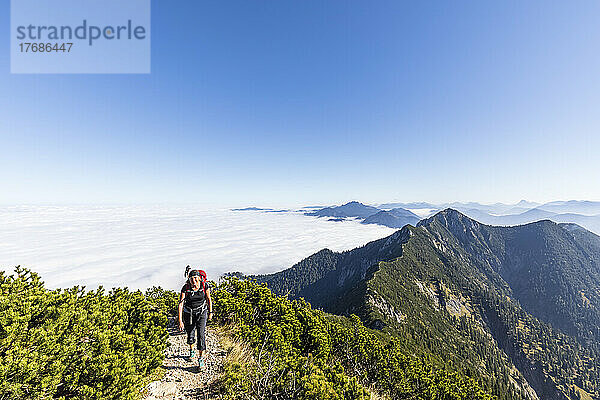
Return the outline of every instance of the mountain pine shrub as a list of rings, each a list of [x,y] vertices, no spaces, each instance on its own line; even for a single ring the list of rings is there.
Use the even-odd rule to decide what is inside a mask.
[[[285,297],[276,296],[264,285],[259,285],[251,281],[228,277],[213,293],[215,316],[220,324],[231,327],[236,336],[245,340],[254,351],[253,360],[245,365],[227,363],[221,381],[221,386],[226,397],[232,399],[272,399],[368,399],[372,397],[366,387],[370,387],[393,399],[437,399],[441,400],[468,399],[492,399],[493,397],[483,391],[473,379],[435,366],[425,357],[407,356],[394,339],[386,341],[375,332],[363,326],[358,317],[347,318],[330,316],[320,311],[311,309],[310,305],[302,300],[291,301]]]
[[[132,292],[122,289],[87,291],[78,286],[65,290],[49,290],[45,288],[38,275],[26,269],[17,267],[13,276],[0,271],[0,399],[135,399],[144,381],[162,362],[163,352],[167,343],[166,316],[155,301],[149,301],[140,291]],[[166,299],[160,304],[165,304],[171,300]]]

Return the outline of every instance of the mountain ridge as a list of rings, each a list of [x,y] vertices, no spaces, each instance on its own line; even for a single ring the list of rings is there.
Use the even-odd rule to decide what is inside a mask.
[[[426,348],[438,348],[440,353],[489,382],[496,380],[510,394],[499,398],[546,399],[572,399],[580,389],[597,399],[599,387],[593,383],[598,379],[598,336],[600,299],[595,295],[600,285],[598,257],[591,254],[600,248],[600,237],[571,225],[565,227],[548,220],[512,227],[496,227],[482,224],[453,209],[447,209],[419,222],[415,227],[409,225],[387,237],[346,252],[328,254],[335,262],[314,259],[313,270],[326,269],[327,273],[314,275],[312,283],[297,287],[292,296],[303,297],[317,307],[339,314],[356,313],[368,325],[405,338],[408,347],[418,350],[423,337],[428,338]],[[275,292],[295,284],[293,279],[281,280],[276,273],[264,280]],[[465,349],[465,354],[458,356],[453,346]],[[489,363],[492,359],[495,366],[479,367],[479,362]],[[482,345],[489,349],[480,354]],[[515,376],[507,371],[519,370]],[[591,320],[591,328],[583,323]],[[384,247],[393,251],[381,251]]]
[[[314,211],[304,213],[308,216],[327,217],[359,218],[366,218],[382,210],[378,208],[363,204],[357,201],[352,201],[340,206],[327,207]]]
[[[374,224],[386,226],[392,228],[401,228],[406,225],[416,225],[420,219],[417,215],[403,208],[393,208],[395,209],[381,211],[366,218],[360,223],[365,224]]]
[[[548,202],[544,204],[523,200],[515,204],[496,203],[492,204],[483,204],[475,202],[456,202],[437,204],[425,202],[399,203],[383,203],[373,207],[354,201],[338,206],[332,206],[306,212],[305,215],[337,218],[332,220],[339,221],[343,218],[360,218],[364,224],[376,224],[397,229],[408,223],[412,225],[416,224],[414,220],[388,214],[396,210],[401,209],[419,219],[428,217],[447,208],[455,209],[468,216],[480,222],[491,225],[512,226],[548,219],[558,223],[576,223],[593,232],[600,235],[600,202],[573,200]]]

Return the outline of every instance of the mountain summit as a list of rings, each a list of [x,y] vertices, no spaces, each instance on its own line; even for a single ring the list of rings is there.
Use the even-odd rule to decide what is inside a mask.
[[[382,210],[375,207],[365,205],[356,201],[352,201],[341,206],[327,207],[316,211],[305,213],[305,215],[323,217],[333,217],[350,218],[354,217],[364,219]]]
[[[277,292],[304,298],[315,306],[334,313],[359,315],[365,324],[397,337],[411,352],[424,354],[454,366],[484,382],[499,399],[571,399],[600,397],[600,237],[572,225],[562,225],[546,220],[515,227],[497,227],[482,224],[453,209],[446,209],[418,223],[416,227],[406,226],[392,235],[347,252],[337,253],[326,250],[309,257],[288,270],[257,278]]]
[[[415,225],[419,222],[420,218],[415,214],[408,210],[401,208],[395,208],[387,211],[381,211],[366,218],[362,223],[365,224],[376,224],[394,228],[401,228],[408,224]]]

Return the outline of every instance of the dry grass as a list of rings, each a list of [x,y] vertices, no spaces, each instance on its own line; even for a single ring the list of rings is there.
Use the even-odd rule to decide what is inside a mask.
[[[252,350],[246,342],[234,336],[232,327],[218,327],[220,344],[227,353],[225,360],[225,363],[230,365],[235,364],[246,366],[255,363]]]
[[[581,388],[576,385],[573,385],[573,386],[579,394],[582,400],[593,400],[593,397],[587,392]]]
[[[378,392],[373,386],[368,386],[370,387],[365,386],[370,395],[370,400],[391,400],[391,398],[385,395]]]
[[[249,345],[243,340],[235,337],[232,325],[223,327],[215,327],[215,330],[218,330],[218,335],[220,344],[227,354],[224,361],[224,365],[239,365],[247,368],[253,365],[258,368],[253,373],[252,391],[256,395],[247,398],[265,398],[268,392],[269,382],[273,377],[259,365],[253,355],[253,352]],[[381,393],[374,387],[364,385],[370,396],[370,400],[393,400],[388,396]]]

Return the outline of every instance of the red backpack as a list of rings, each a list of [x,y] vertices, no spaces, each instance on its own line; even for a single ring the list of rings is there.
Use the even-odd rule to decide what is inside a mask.
[[[206,293],[206,289],[207,275],[205,271],[203,270],[197,269],[193,269],[188,265],[186,268],[185,274],[186,278],[197,275],[200,276],[201,280],[202,287],[204,292]],[[189,286],[189,282],[185,284]]]

